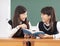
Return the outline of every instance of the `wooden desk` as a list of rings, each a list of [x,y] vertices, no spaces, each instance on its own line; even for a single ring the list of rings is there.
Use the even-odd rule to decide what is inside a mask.
[[[32,45],[30,46],[60,46],[60,40],[48,39],[0,39],[0,46],[26,46],[26,41],[30,41]]]
[[[24,45],[23,40],[24,39],[0,39],[0,46],[23,46]]]
[[[42,39],[40,40],[34,40],[34,46],[60,46],[60,40],[56,40],[50,39]]]

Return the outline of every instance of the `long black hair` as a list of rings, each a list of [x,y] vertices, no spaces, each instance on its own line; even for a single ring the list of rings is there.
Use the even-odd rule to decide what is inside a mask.
[[[28,10],[23,6],[20,5],[16,7],[14,15],[12,22],[12,27],[14,28],[19,25],[20,25],[20,21],[22,20],[18,19],[21,17],[19,17],[21,13],[22,15],[24,13]],[[27,26],[29,30],[29,26],[27,18],[26,18],[24,22]]]
[[[27,10],[24,6],[18,5],[20,6],[17,6],[15,10],[14,15],[12,22],[12,28],[14,28],[19,25],[20,25],[20,22],[22,22],[27,25],[27,29],[29,29],[29,26],[27,18],[26,17],[25,21],[21,21],[20,18],[20,14],[22,14],[26,12]],[[24,38],[24,34],[22,28],[21,28],[11,37],[16,38]]]
[[[46,14],[49,16],[51,16],[50,22],[51,30],[52,32],[54,28],[55,27],[53,27],[55,22],[56,22],[55,12],[53,7],[47,6],[49,7],[44,7],[41,11],[41,13]]]

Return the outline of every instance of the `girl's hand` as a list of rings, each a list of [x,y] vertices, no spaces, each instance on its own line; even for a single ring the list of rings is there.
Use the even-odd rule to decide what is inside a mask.
[[[23,24],[19,25],[20,28],[27,29],[27,25],[26,24]]]
[[[53,35],[44,34],[46,35],[41,34],[39,35],[41,39],[53,39]]]

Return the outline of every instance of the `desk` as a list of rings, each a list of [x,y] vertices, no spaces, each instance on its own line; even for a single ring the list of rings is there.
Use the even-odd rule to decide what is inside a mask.
[[[15,39],[17,38],[13,39],[12,38],[10,39],[0,39],[0,46],[26,46],[26,41],[30,41],[31,42],[31,46],[60,46],[60,40],[48,39]]]

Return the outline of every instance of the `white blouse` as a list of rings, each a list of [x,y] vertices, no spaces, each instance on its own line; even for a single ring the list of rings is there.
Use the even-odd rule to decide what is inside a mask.
[[[53,35],[53,38],[56,39],[60,39],[60,20],[58,23],[57,21],[57,26],[58,34]]]
[[[12,29],[10,25],[8,23],[9,27],[9,30],[2,33],[0,33],[0,38],[11,38],[20,28],[18,26]],[[53,36],[54,39],[60,39],[60,21],[58,22],[57,23],[57,29],[59,33],[54,35]],[[30,22],[29,23],[30,28],[32,28],[32,26]],[[36,27],[37,27],[37,30],[39,30],[38,27],[39,22]]]
[[[12,29],[10,26],[11,30],[8,32],[10,32],[8,37],[11,38],[20,28],[18,26]],[[31,23],[29,21],[29,26],[31,29]]]
[[[58,23],[57,21],[57,26],[58,34],[53,35],[53,38],[56,39],[60,39],[60,20]],[[18,31],[19,27],[18,26],[16,27],[15,28],[11,30],[9,38],[10,37],[14,36],[12,35],[14,34]],[[30,29],[31,27],[32,26],[30,22],[29,23]],[[37,31],[38,29],[38,23],[36,27],[37,27]]]

